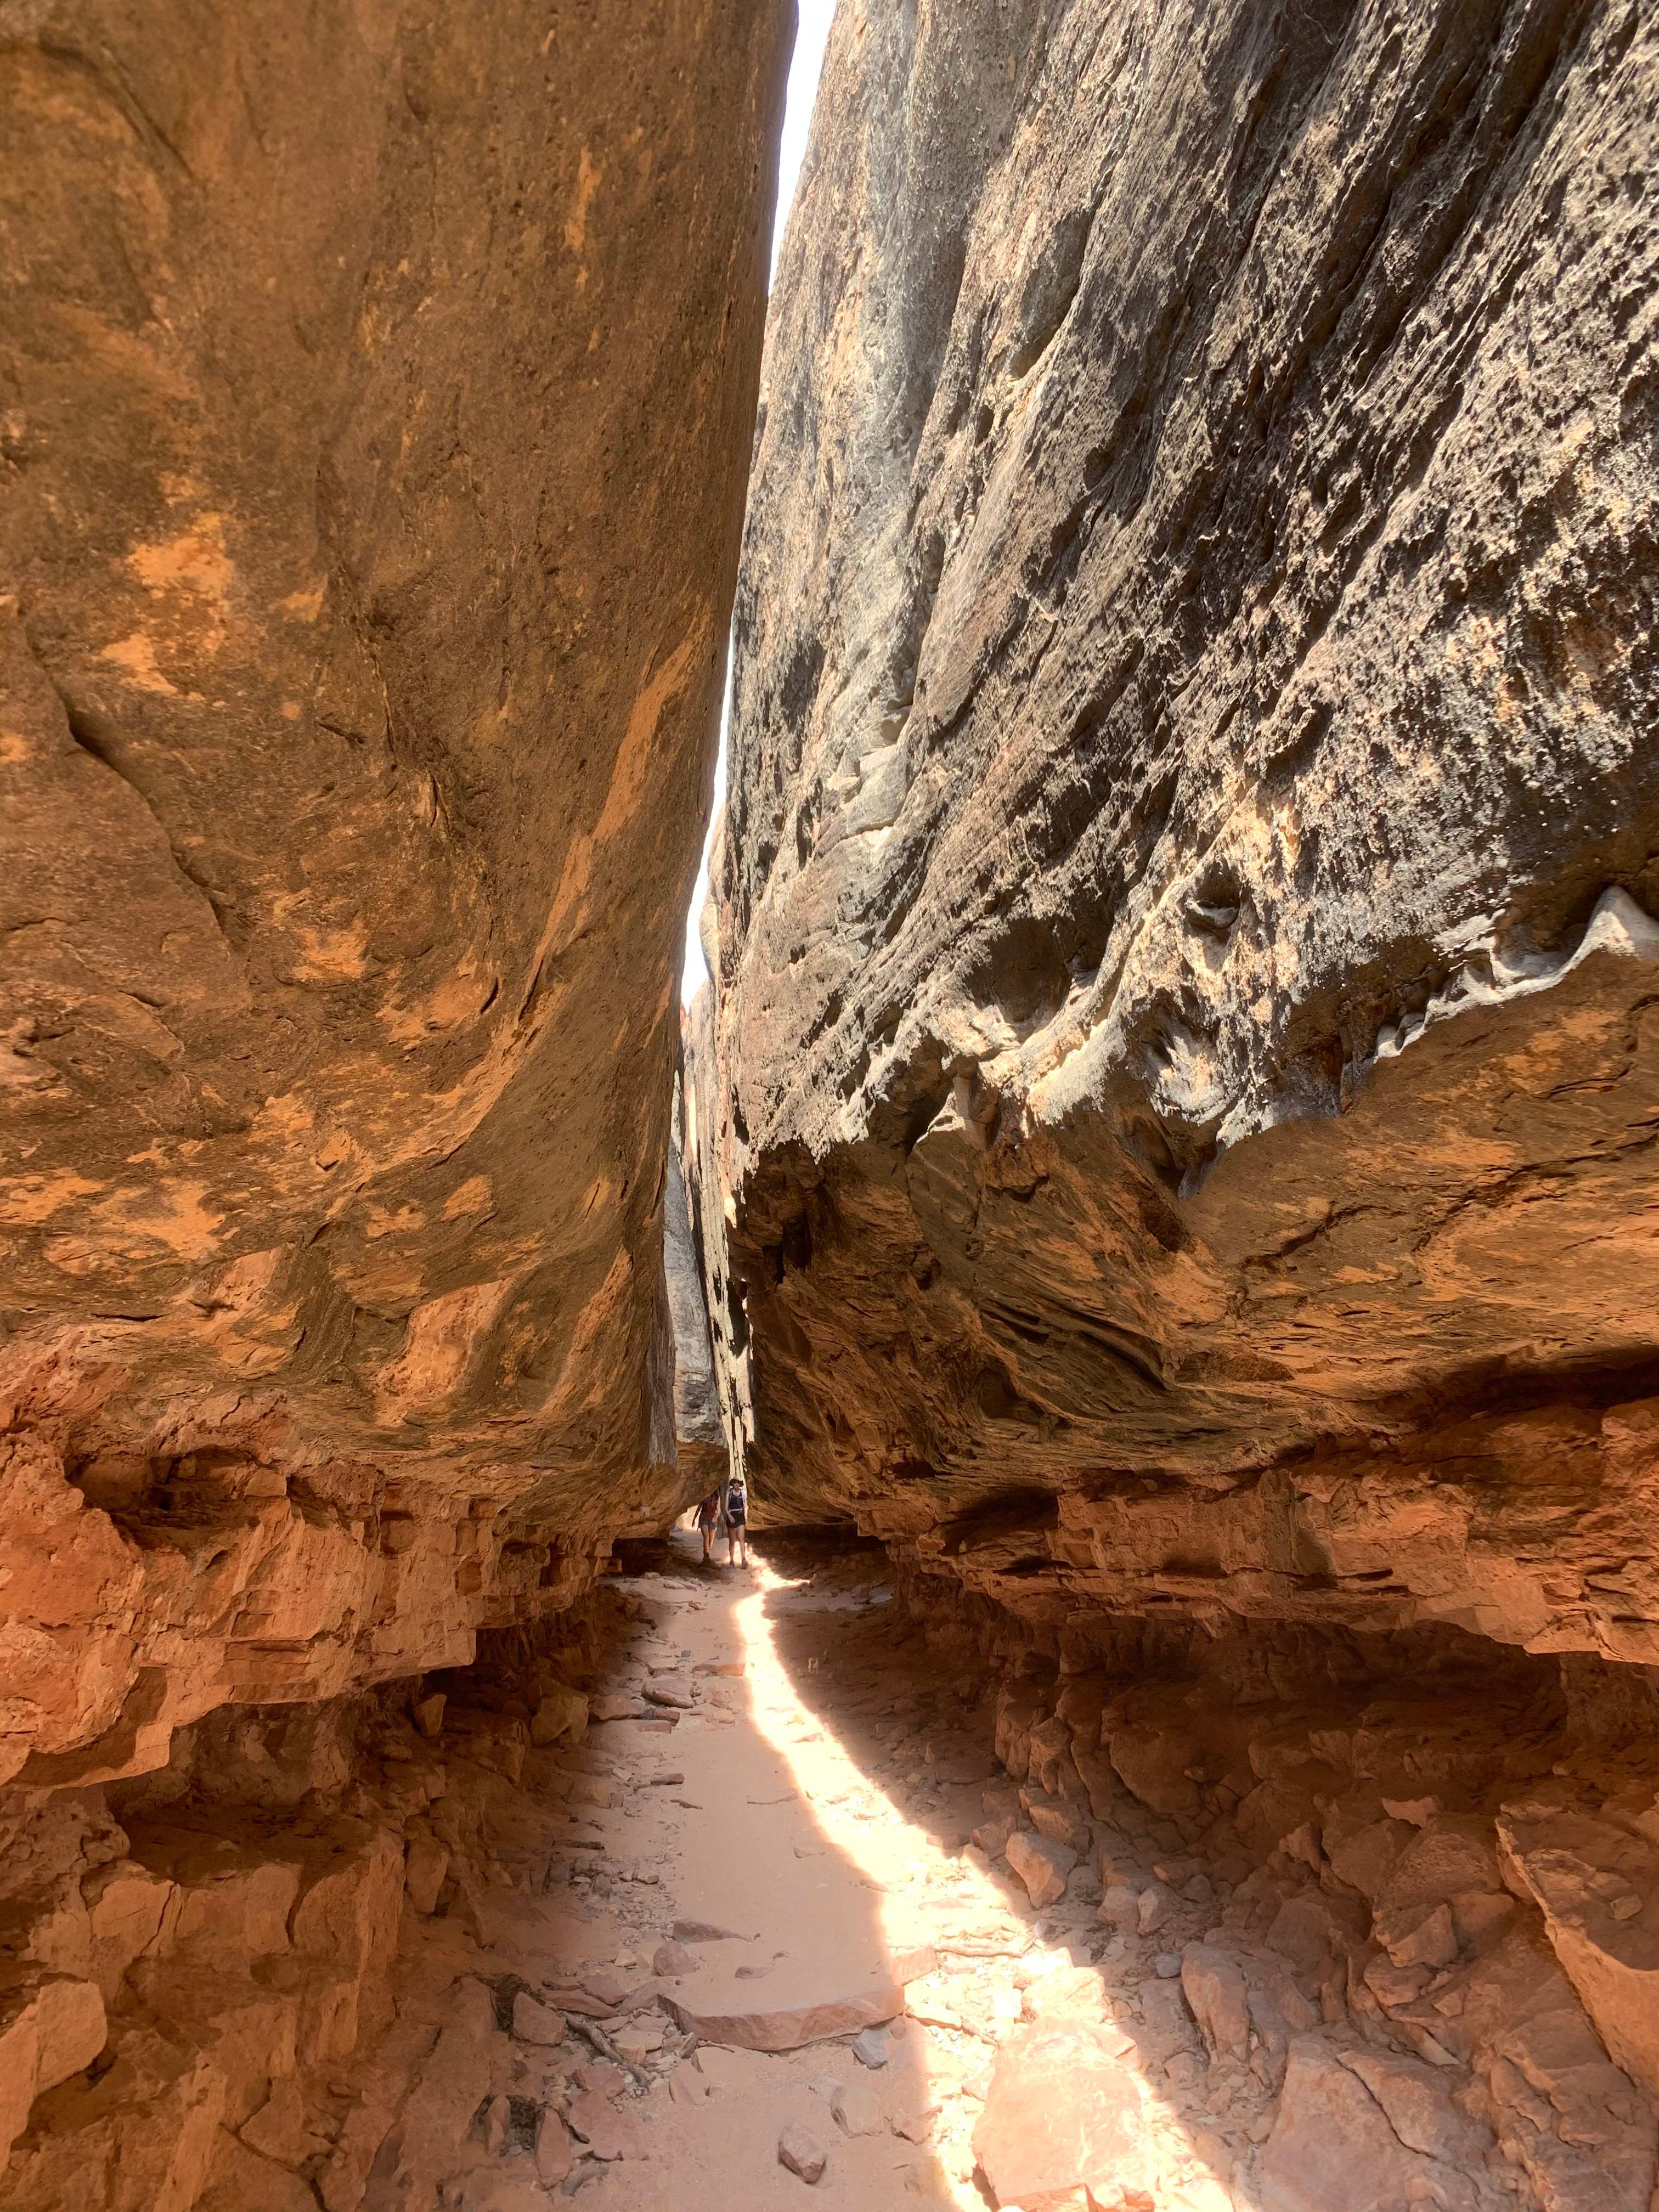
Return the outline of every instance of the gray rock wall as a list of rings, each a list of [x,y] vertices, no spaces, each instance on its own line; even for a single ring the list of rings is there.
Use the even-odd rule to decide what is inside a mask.
[[[667,1152],[665,1211],[664,1264],[674,1344],[673,1405],[674,1430],[678,1457],[704,1488],[726,1473],[727,1453],[717,1386],[700,1256],[701,1241],[695,1226],[682,1157],[687,1137],[684,1110],[677,1085],[674,1137]]]
[[[1435,1620],[1510,1644],[1659,1662],[1652,1168],[1659,801],[1653,581],[1659,248],[1647,184],[1659,131],[1659,32],[1631,5],[1339,5],[841,10],[773,302],[738,610],[730,817],[719,872],[711,1153],[732,1221],[714,1258],[756,1498],[789,1520],[847,1515],[1028,1613],[1085,1603],[1391,1630]]]

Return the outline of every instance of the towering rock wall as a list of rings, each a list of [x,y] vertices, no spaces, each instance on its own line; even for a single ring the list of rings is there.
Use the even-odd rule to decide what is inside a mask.
[[[1072,7],[840,11],[772,314],[738,612],[729,824],[716,880],[719,990],[708,1050],[711,1165],[729,1212],[727,1358],[757,1494],[791,1519],[844,1513],[1002,1589],[1390,1628],[1437,1619],[1517,1645],[1658,1663],[1653,1221],[1659,817],[1653,570],[1659,244],[1646,189],[1659,109],[1659,32],[1630,5]]]
[[[771,4],[550,10],[507,0],[133,9],[112,0],[0,8],[0,171],[7,309],[0,331],[0,2200],[29,2212],[356,2209],[410,2080],[421,2021],[390,2017],[403,1903],[478,1928],[483,1771],[580,1729],[593,1609],[549,1624],[583,1593],[613,1535],[660,1527],[693,1477],[674,1463],[674,1336],[662,1255],[679,943],[708,783],[753,414],[787,21]],[[423,2095],[428,2134],[470,2124],[491,2002],[438,1942],[415,1976],[457,2023]],[[499,1665],[465,1673],[484,1628]]]
[[[773,302],[736,624],[731,799],[709,918],[718,985],[692,1036],[700,1207],[724,1404],[763,1517],[848,1521],[885,1539],[945,1664],[1000,1673],[998,1747],[1019,1789],[988,1791],[983,1847],[1154,1963],[1249,1994],[1235,2053],[1279,2098],[1236,2200],[1287,2212],[1415,2201],[1647,2212],[1656,2165],[1654,1997],[1659,1660],[1659,665],[1654,656],[1659,357],[1659,21],[1626,0],[1318,0],[1304,9],[998,0],[901,12],[842,0]],[[1482,2148],[1390,2101],[1407,2077],[1476,2120]],[[1155,1836],[1167,1895],[1123,1890],[1139,1832]],[[1270,1992],[1286,1966],[1299,1980],[1287,2031]]]
[[[470,1656],[475,1628],[568,1603],[615,1531],[658,1526],[679,1501],[666,1401],[672,1354],[660,1254],[679,934],[708,781],[755,392],[786,24],[771,5],[554,12],[501,0],[457,11],[404,0],[255,10],[56,0],[4,12],[0,66],[8,311],[0,340],[0,1778],[53,1788],[155,1766],[174,1729],[224,1703],[317,1698]]]

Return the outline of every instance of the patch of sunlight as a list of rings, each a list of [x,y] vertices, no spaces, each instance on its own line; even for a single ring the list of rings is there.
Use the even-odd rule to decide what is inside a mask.
[[[946,2115],[934,2144],[941,2179],[959,2212],[984,2212],[988,2200],[973,2178],[971,2128],[981,2100],[963,2081],[985,2074],[998,2046],[1021,2025],[1025,1985],[1074,1963],[1060,1933],[1050,1947],[1047,1923],[1010,1903],[982,1862],[949,1851],[900,1809],[862,1770],[825,1714],[805,1704],[777,1648],[767,1599],[803,1586],[756,1560],[754,1589],[732,1607],[732,1620],[741,1639],[753,1726],[780,1759],[830,1844],[875,1895],[883,1942],[890,1955],[928,1944],[939,1953],[941,1971],[912,1987],[909,2008],[929,2092]],[[1253,2198],[1231,2193],[1194,2142],[1189,2121],[1141,2071],[1147,2124],[1158,2169],[1156,2200],[1162,2212],[1255,2212]],[[839,1594],[805,1609],[829,1613],[857,1609],[858,1599]],[[1136,2064],[1132,2045],[1124,2063]]]

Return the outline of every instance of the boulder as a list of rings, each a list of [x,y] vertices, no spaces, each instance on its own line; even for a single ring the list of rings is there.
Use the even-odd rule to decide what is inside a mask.
[[[1166,1923],[1177,1909],[1176,1899],[1165,1885],[1154,1881],[1139,1893],[1136,1909],[1136,1926],[1139,1934],[1149,1935],[1154,1933]]]
[[[779,2162],[808,2185],[817,2185],[827,2167],[827,2154],[815,2138],[797,2124],[793,2124],[785,2127],[779,2138],[777,2154]]]
[[[429,1916],[434,1910],[450,1868],[450,1849],[428,1832],[411,1836],[406,1849],[404,1865],[404,1884],[407,1899],[416,1911]]]
[[[1138,1933],[1139,1927],[1139,1893],[1123,1883],[1113,1883],[1105,1887],[1097,1907],[1097,1919],[1123,1934]]]
[[[591,2156],[607,2162],[641,2157],[644,2147],[638,2123],[632,2115],[622,2111],[599,2091],[589,2089],[572,2099],[565,2116],[570,2132],[580,2139]]]
[[[104,2001],[96,1984],[36,1968],[13,1969],[0,1979],[0,2172],[3,2172],[10,2146],[25,2124],[34,2098],[86,2068],[105,2046],[106,2027]]]
[[[569,2130],[561,2115],[550,2106],[543,2110],[536,2124],[534,2154],[537,2177],[546,2189],[558,2188],[567,2179],[574,2163],[575,2153]]]
[[[1046,1837],[1017,1831],[1010,1838],[1005,1851],[1007,1864],[1022,1882],[1034,1906],[1040,1908],[1053,1903],[1065,1893],[1067,1879],[1078,1862],[1078,1854],[1070,1844]]]
[[[1212,2054],[1243,2065],[1249,2057],[1250,2020],[1247,1982],[1235,1958],[1207,1942],[1186,1945],[1181,1954],[1179,1974],[1182,1992]]]
[[[1394,2212],[1426,2193],[1433,2175],[1422,2159],[1402,2144],[1379,2101],[1324,2039],[1310,2035],[1292,2041],[1276,2117],[1260,2157],[1263,2201],[1271,2212],[1330,2212],[1339,2205],[1347,2212]]]
[[[1523,1808],[1505,1808],[1497,1824],[1504,1873],[1511,1887],[1541,1911],[1552,1946],[1615,2061],[1656,2097],[1659,2097],[1659,1843],[1575,1810],[1554,1809],[1529,1815]]]
[[[582,1692],[556,1684],[540,1698],[530,1723],[532,1742],[539,1747],[561,1741],[579,1745],[586,1735],[589,1715],[589,1701]]]
[[[513,1999],[512,2033],[517,2040],[541,2047],[556,2047],[563,2042],[567,2033],[565,2014],[541,2000],[528,1990],[520,1989]]]
[[[81,1887],[89,1917],[92,1972],[107,2003],[113,2001],[124,1977],[135,1960],[147,1952],[164,1950],[171,1943],[176,1927],[179,1893],[176,1884],[133,1859],[122,1859],[94,1870]]]
[[[647,1709],[641,1698],[622,1692],[603,1692],[591,1702],[591,1718],[594,1723],[604,1723],[644,1717]]]
[[[995,2204],[1034,2212],[1073,2201],[1082,2190],[1103,2212],[1146,2203],[1153,2172],[1141,2081],[1121,2056],[1122,2039],[1072,2017],[1018,2030],[1001,2048],[973,2139],[973,2149]]]
[[[696,1697],[690,1677],[678,1671],[650,1676],[644,1686],[644,1697],[653,1705],[678,1711],[690,1711],[696,1703]]]
[[[1395,2051],[1358,2050],[1340,2052],[1342,2063],[1364,2083],[1402,2144],[1422,2155],[1448,2163],[1464,2172],[1479,2170],[1492,2142],[1491,2130],[1473,2120],[1454,2103],[1447,2069]]]
[[[1026,1815],[1039,1835],[1066,1844],[1081,1858],[1088,1850],[1091,1838],[1091,1824],[1075,1802],[1028,1790],[1024,1795]]]
[[[881,2126],[881,2112],[875,2098],[869,2088],[855,2083],[837,2086],[830,2100],[831,2114],[844,2133],[853,2137],[878,2134]]]
[[[1161,1728],[1143,1728],[1124,1725],[1113,1729],[1106,1746],[1113,1768],[1133,1796],[1158,1814],[1188,1815],[1197,1811],[1200,1802],[1197,1786],[1185,1771],[1194,1761],[1197,1748],[1190,1737]]]

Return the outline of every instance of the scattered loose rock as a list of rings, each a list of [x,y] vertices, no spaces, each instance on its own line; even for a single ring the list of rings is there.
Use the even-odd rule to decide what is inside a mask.
[[[837,2086],[830,2100],[832,2116],[845,2134],[854,2136],[872,2136],[879,2130],[881,2124],[880,2110],[872,2092],[864,2087],[854,2084]]]
[[[653,1705],[687,1711],[692,1709],[696,1701],[692,1686],[688,1677],[679,1674],[654,1674],[645,1685],[644,1697]]]
[[[599,2091],[587,2089],[571,2100],[565,2118],[571,2132],[581,2139],[592,2156],[608,2162],[641,2156],[643,2148],[637,2123]]]
[[[1010,1838],[1006,1850],[1006,1862],[1023,1883],[1034,1905],[1040,1908],[1053,1903],[1065,1893],[1067,1878],[1078,1863],[1077,1853],[1068,1844],[1018,1830]]]
[[[822,2177],[827,2166],[827,2154],[813,2137],[798,2125],[789,2125],[779,2136],[778,2160],[807,2184],[816,2184]]]
[[[515,1995],[513,2006],[513,2034],[520,2041],[544,2047],[556,2047],[564,2041],[567,2030],[564,2014],[523,1989]]]
[[[559,2113],[550,2107],[544,2110],[537,2122],[534,2154],[538,2178],[548,2189],[557,2187],[568,2177],[575,2160],[575,2152],[569,2130]]]

